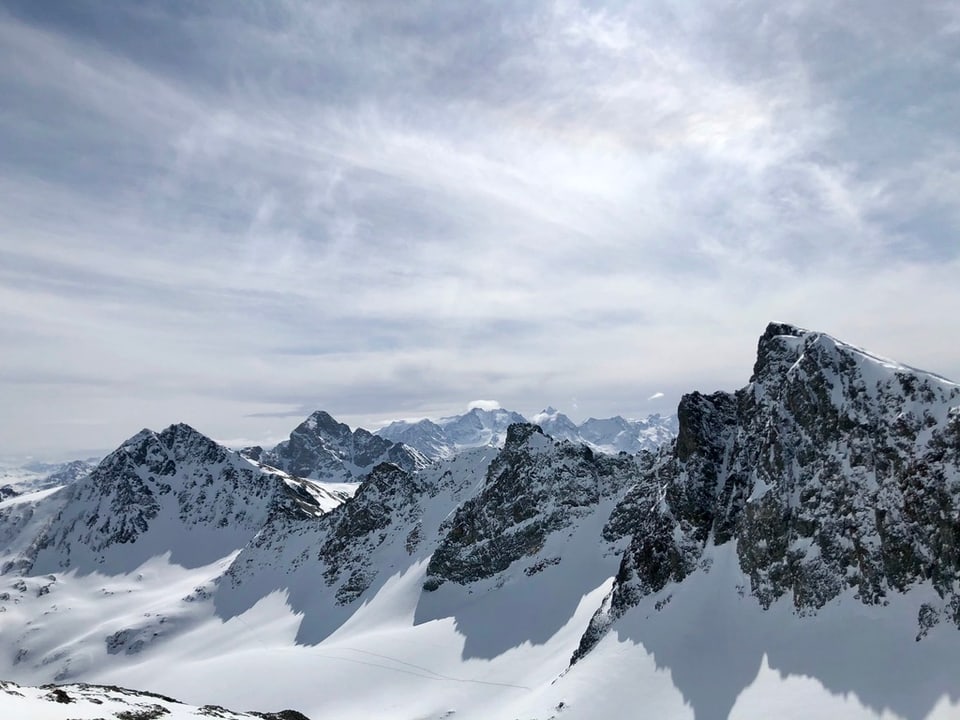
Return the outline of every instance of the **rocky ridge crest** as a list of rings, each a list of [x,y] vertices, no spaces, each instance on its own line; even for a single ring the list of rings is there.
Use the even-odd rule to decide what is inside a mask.
[[[316,411],[292,431],[289,438],[267,452],[254,448],[246,450],[249,456],[262,464],[282,470],[296,477],[325,481],[356,482],[377,465],[386,462],[410,471],[425,467],[429,461],[418,451],[401,443],[397,443],[361,428],[353,430],[347,425],[337,421],[325,411]]]
[[[853,589],[861,603],[882,605],[889,592],[902,592],[919,583],[931,583],[941,602],[917,608],[920,634],[944,617],[960,626],[960,387],[945,379],[886,360],[822,334],[772,322],[761,337],[750,384],[735,393],[685,395],[679,407],[680,432],[675,440],[661,450],[641,479],[612,514],[604,532],[606,537],[630,536],[611,594],[591,622],[573,659],[584,656],[612,624],[643,597],[681,580],[698,568],[705,544],[735,542],[741,569],[750,577],[750,592],[764,608],[787,596],[798,614],[813,613],[846,590]]]

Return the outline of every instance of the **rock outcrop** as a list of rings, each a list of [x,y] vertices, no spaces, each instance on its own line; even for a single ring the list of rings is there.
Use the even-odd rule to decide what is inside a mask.
[[[644,596],[683,579],[697,568],[705,544],[735,542],[741,568],[750,578],[750,592],[763,608],[787,596],[798,614],[813,613],[843,592],[852,589],[863,604],[882,604],[889,593],[905,591],[915,584],[931,583],[940,602],[917,609],[921,630],[945,617],[960,626],[960,387],[945,379],[886,360],[822,334],[774,322],[761,337],[750,385],[733,394],[686,395],[679,406],[679,436],[659,453],[641,479],[612,514],[604,532],[607,537],[631,536],[611,593],[592,621],[573,659],[589,651],[610,625]]]
[[[430,463],[421,453],[401,443],[397,443],[361,428],[352,431],[348,425],[338,422],[325,411],[317,411],[292,431],[289,438],[267,452],[255,447],[247,450],[248,456],[266,465],[277,468],[297,477],[326,481],[357,482],[380,463],[392,463],[405,470],[416,470]]]
[[[543,547],[548,535],[574,524],[581,517],[596,510],[601,500],[619,497],[638,476],[636,460],[628,455],[602,456],[584,445],[555,441],[544,434],[538,426],[527,424],[510,425],[504,447],[489,468],[485,484],[477,494],[462,504],[441,527],[443,536],[429,563],[424,588],[431,591],[447,580],[463,584],[494,576],[521,558],[536,555]]]

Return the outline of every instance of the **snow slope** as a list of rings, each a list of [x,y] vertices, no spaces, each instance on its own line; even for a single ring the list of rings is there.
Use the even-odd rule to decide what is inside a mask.
[[[526,606],[534,613],[543,601],[538,588],[497,608],[497,621],[486,626],[490,644],[506,647],[493,658],[464,651],[471,635],[451,617],[416,624],[416,605],[424,575],[422,566],[395,573],[338,631],[317,645],[294,645],[299,620],[279,593],[265,597],[245,614],[224,622],[201,615],[189,631],[166,638],[137,655],[118,654],[96,659],[79,675],[85,680],[155,690],[198,705],[210,703],[261,710],[294,707],[313,720],[371,718],[572,718],[577,719],[650,717],[674,719],[708,718],[955,718],[960,716],[955,678],[958,656],[955,632],[940,626],[920,644],[904,628],[905,610],[895,604],[881,613],[842,599],[822,613],[814,626],[782,602],[765,611],[737,591],[745,577],[737,571],[735,552],[720,547],[710,551],[711,567],[660,596],[650,596],[629,621],[605,638],[590,655],[567,671],[569,653],[610,583],[605,583],[580,599],[567,621],[547,638],[530,641],[513,637],[514,612]],[[144,567],[145,577],[109,586],[119,596],[145,582],[174,579],[169,575],[153,576],[159,565]],[[75,604],[80,587],[62,587],[59,603]],[[44,682],[40,671],[23,681]],[[482,610],[483,599],[474,602],[475,613]]]
[[[190,706],[165,696],[113,687],[82,684],[73,684],[61,686],[23,687],[9,681],[0,681],[0,716],[7,718],[28,718],[32,720],[61,720],[69,717],[75,720],[95,720],[107,715],[128,720],[146,720],[161,717],[171,720],[194,720],[198,718],[216,717],[225,720],[300,720],[299,714],[289,711],[277,713],[239,713],[213,706]]]

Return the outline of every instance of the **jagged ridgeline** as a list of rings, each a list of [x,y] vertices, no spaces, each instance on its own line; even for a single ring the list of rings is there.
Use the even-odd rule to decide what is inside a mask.
[[[375,466],[383,462],[392,463],[405,470],[413,470],[425,467],[430,461],[414,448],[385,439],[362,428],[352,430],[348,425],[339,422],[326,412],[317,410],[292,431],[288,440],[283,441],[266,453],[259,447],[245,449],[244,454],[250,458],[298,477],[317,480],[358,481]]]
[[[155,555],[170,552],[172,561],[191,567],[210,562],[244,545],[271,517],[311,518],[344,500],[317,484],[258,467],[186,425],[177,423],[158,433],[146,429],[134,435],[84,477],[39,500],[15,504],[0,511],[0,536],[7,557],[1,571],[39,574],[71,569],[83,571],[128,572]]]
[[[750,577],[750,592],[764,608],[783,596],[790,597],[797,613],[810,614],[850,588],[862,604],[882,604],[887,596],[929,582],[940,600],[917,608],[921,635],[943,617],[960,626],[960,389],[950,381],[870,354],[825,335],[774,322],[762,335],[750,384],[735,393],[688,394],[679,403],[679,436],[664,448],[612,514],[603,531],[605,539],[630,538],[610,595],[595,615],[573,660],[590,651],[609,626],[645,596],[683,579],[697,568],[706,544],[735,543],[741,569]]]
[[[596,510],[602,501],[618,498],[637,478],[637,460],[627,455],[601,456],[585,446],[550,440],[537,425],[515,424],[510,426],[504,448],[488,468],[486,483],[480,492],[465,502],[439,527],[443,537],[429,562],[424,590],[436,590],[445,580],[464,584],[492,577],[520,559],[537,555],[544,549],[549,535],[565,529]]]

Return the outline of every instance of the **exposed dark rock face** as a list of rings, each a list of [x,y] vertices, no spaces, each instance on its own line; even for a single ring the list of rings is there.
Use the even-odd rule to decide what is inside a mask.
[[[261,462],[264,450],[260,445],[255,445],[242,448],[238,451],[240,455],[255,462]]]
[[[410,534],[417,530],[416,521],[422,513],[421,498],[436,491],[436,486],[394,465],[384,463],[379,465],[369,474],[352,500],[334,511],[326,521],[330,525],[327,539],[317,555],[327,564],[324,578],[329,586],[341,582],[336,594],[337,602],[343,604],[350,603],[368,588],[377,571],[370,561],[372,551],[386,540],[388,527],[411,528]],[[413,544],[417,541],[407,533],[407,542]]]
[[[382,552],[405,548],[404,557],[409,558],[422,541],[420,524],[424,509],[424,502],[436,494],[438,485],[423,473],[411,473],[393,464],[380,463],[364,478],[354,496],[348,501],[312,522],[303,522],[280,516],[272,518],[231,564],[218,591],[218,603],[224,608],[236,599],[235,593],[245,594],[245,589],[237,589],[246,583],[262,581],[270,575],[289,585],[291,573],[304,580],[304,597],[329,592],[332,604],[347,606],[365,593],[380,572],[384,571]]]
[[[256,460],[298,477],[320,480],[348,481],[358,480],[379,463],[390,462],[408,471],[424,467],[429,461],[418,452],[400,443],[396,443],[362,429],[352,430],[348,425],[338,422],[326,412],[317,411],[291,432],[289,440],[281,442],[272,451],[257,453]]]
[[[751,592],[764,607],[787,595],[798,613],[812,613],[850,587],[864,604],[882,603],[889,592],[901,592],[918,583],[930,582],[942,600],[938,607],[924,606],[920,625],[928,627],[944,616],[960,624],[960,389],[942,378],[892,363],[824,335],[781,324],[771,324],[760,339],[751,384],[734,394],[688,395],[680,402],[678,438],[661,452],[613,513],[605,529],[606,537],[632,535],[612,592],[592,621],[573,660],[587,652],[611,624],[644,596],[682,579],[696,568],[705,544],[736,541],[741,569],[750,576]]]
[[[541,550],[548,535],[574,523],[578,517],[594,510],[601,499],[619,496],[638,476],[636,459],[625,455],[613,457],[598,455],[585,446],[566,442],[556,443],[533,424],[510,425],[504,448],[488,469],[485,485],[479,493],[462,504],[441,528],[444,535],[428,566],[425,590],[435,589],[446,580],[464,584],[493,576],[520,558],[533,555]]]

